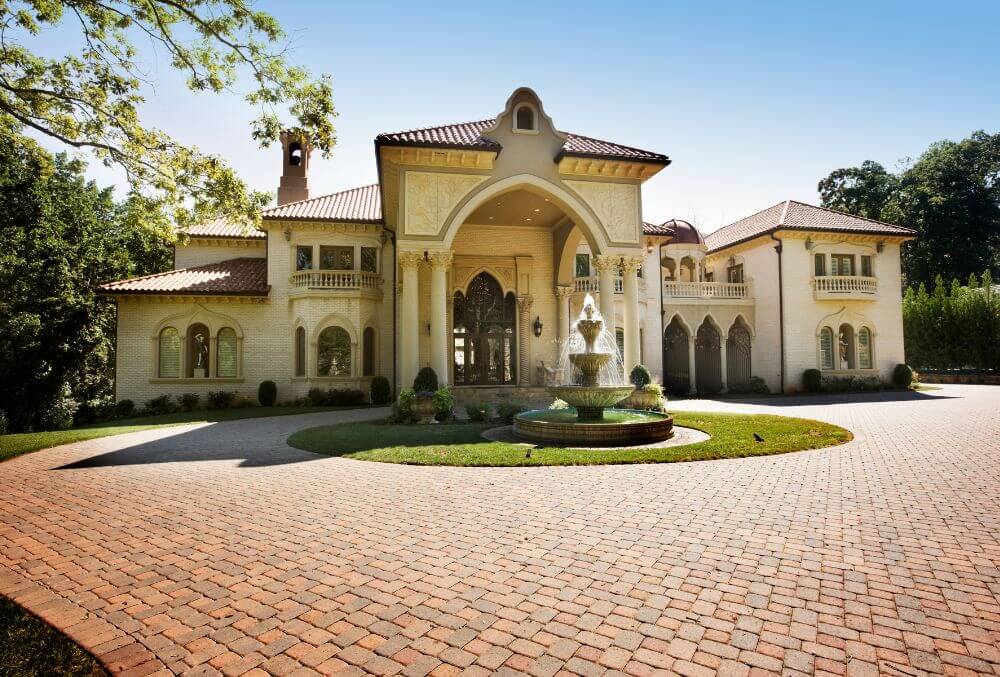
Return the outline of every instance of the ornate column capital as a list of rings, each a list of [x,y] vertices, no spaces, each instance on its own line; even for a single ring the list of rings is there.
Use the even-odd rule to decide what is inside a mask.
[[[645,258],[645,256],[628,256],[626,257],[622,257],[621,262],[621,266],[623,273],[634,273],[641,268]]]
[[[559,299],[562,300],[569,297],[573,292],[573,287],[568,285],[556,285],[555,290],[556,294]]]
[[[618,268],[621,262],[621,256],[605,255],[598,255],[593,258],[594,267],[598,272],[613,271],[617,271]]]
[[[423,253],[415,251],[403,251],[398,254],[398,259],[400,267],[405,271],[408,270],[416,270],[423,260]]]
[[[428,257],[432,268],[436,270],[448,270],[452,265],[454,257],[454,251],[450,250],[437,250],[429,252]]]
[[[518,307],[521,312],[527,312],[531,307],[533,303],[533,297],[529,295],[525,295],[519,296],[516,299]]]

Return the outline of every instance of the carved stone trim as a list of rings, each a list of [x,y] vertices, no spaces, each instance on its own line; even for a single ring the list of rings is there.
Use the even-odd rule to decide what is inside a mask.
[[[439,270],[448,270],[451,268],[454,258],[454,251],[450,250],[436,250],[428,253],[428,257],[432,269]]]
[[[612,255],[596,255],[593,259],[594,268],[599,272],[609,271],[617,272],[621,263],[621,257]]]
[[[404,231],[406,235],[437,235],[442,229],[448,215],[471,190],[487,180],[488,176],[414,171],[406,171],[405,176],[405,210]]]
[[[416,270],[423,261],[423,252],[411,251],[403,251],[398,254],[398,259],[400,267],[403,271],[410,270]]]
[[[623,273],[634,273],[641,268],[645,258],[644,256],[638,256],[630,257],[626,256],[621,258],[621,266]]]
[[[611,183],[596,181],[574,181],[566,180],[565,184],[578,193],[599,218],[610,241],[622,243],[638,243],[640,238],[639,197],[639,189],[637,185],[628,183]]]
[[[572,286],[563,285],[559,285],[555,287],[555,291],[557,298],[561,300],[568,297],[572,295],[574,290]]]

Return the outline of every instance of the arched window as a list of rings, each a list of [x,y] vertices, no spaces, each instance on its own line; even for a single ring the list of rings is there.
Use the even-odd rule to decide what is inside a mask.
[[[529,104],[523,104],[515,111],[515,129],[521,131],[536,131],[536,118],[534,109]]]
[[[351,376],[351,343],[350,336],[346,330],[341,327],[334,326],[326,328],[320,333],[317,348],[317,375],[322,376]]]
[[[289,164],[293,166],[297,166],[301,165],[303,156],[301,144],[298,142],[292,142],[289,146]]]
[[[834,369],[833,346],[833,333],[831,327],[823,327],[820,332],[820,364],[822,369]]]
[[[363,333],[362,348],[362,371],[364,376],[370,376],[374,375],[375,367],[375,330],[371,327],[366,327]]]
[[[872,369],[872,341],[871,330],[867,327],[863,327],[858,331],[857,338],[858,368],[863,369]]]
[[[466,294],[457,291],[453,298],[454,327],[453,336],[454,360],[454,382],[459,385],[501,385],[513,382],[516,359],[515,329],[516,325],[516,303],[513,293],[504,294],[502,288],[495,278],[488,273],[482,271],[470,282]]]
[[[201,378],[210,376],[209,364],[210,342],[210,334],[208,328],[203,324],[198,323],[192,325],[188,328],[187,341],[187,376],[191,378],[196,377]]]
[[[295,335],[295,376],[303,378],[306,374],[306,336],[304,327],[299,326],[296,330]]]
[[[166,327],[159,333],[159,355],[158,378],[179,378],[181,369],[181,344],[180,335],[177,329],[173,327]]]
[[[853,327],[847,323],[840,325],[839,332],[839,360],[841,369],[856,369],[855,357],[856,353],[855,334]]]
[[[235,330],[226,326],[218,331],[216,342],[217,342],[216,349],[217,354],[216,361],[216,376],[222,378],[235,378],[237,375],[237,338]]]

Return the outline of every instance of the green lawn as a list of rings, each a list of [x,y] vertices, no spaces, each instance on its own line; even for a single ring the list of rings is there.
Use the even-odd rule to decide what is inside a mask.
[[[27,677],[56,675],[78,677],[104,677],[107,673],[95,659],[65,636],[37,617],[27,612],[8,599],[0,597],[0,675]]]
[[[689,412],[674,413],[675,425],[703,430],[712,438],[700,443],[670,448],[585,450],[562,448],[533,448],[528,458],[526,447],[506,443],[485,441],[480,434],[497,423],[460,423],[422,426],[389,424],[384,422],[349,423],[305,429],[290,436],[289,445],[312,452],[361,460],[421,465],[482,466],[517,466],[652,463],[703,460],[764,455],[819,448],[843,443],[852,439],[851,433],[843,428],[812,420],[768,415],[738,415]],[[756,431],[765,441],[757,443],[752,436]]]
[[[265,417],[349,409],[358,407],[303,407],[289,406],[254,407],[186,412],[179,412],[155,416],[116,420],[67,430],[12,434],[0,436],[0,462],[28,452],[74,442],[155,428],[202,422],[218,422],[260,417]]]

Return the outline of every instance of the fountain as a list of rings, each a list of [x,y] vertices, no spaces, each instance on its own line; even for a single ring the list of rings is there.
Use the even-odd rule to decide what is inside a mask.
[[[573,380],[567,372],[579,371],[579,383],[563,383],[547,387],[550,394],[568,404],[573,409],[537,410],[525,412],[514,417],[513,431],[517,436],[537,442],[584,446],[622,446],[647,444],[668,439],[672,434],[673,419],[668,415],[652,412],[611,408],[631,394],[635,386],[623,383],[623,376],[614,336],[607,330],[591,296],[587,294],[580,318],[575,324],[557,370],[563,381]]]

